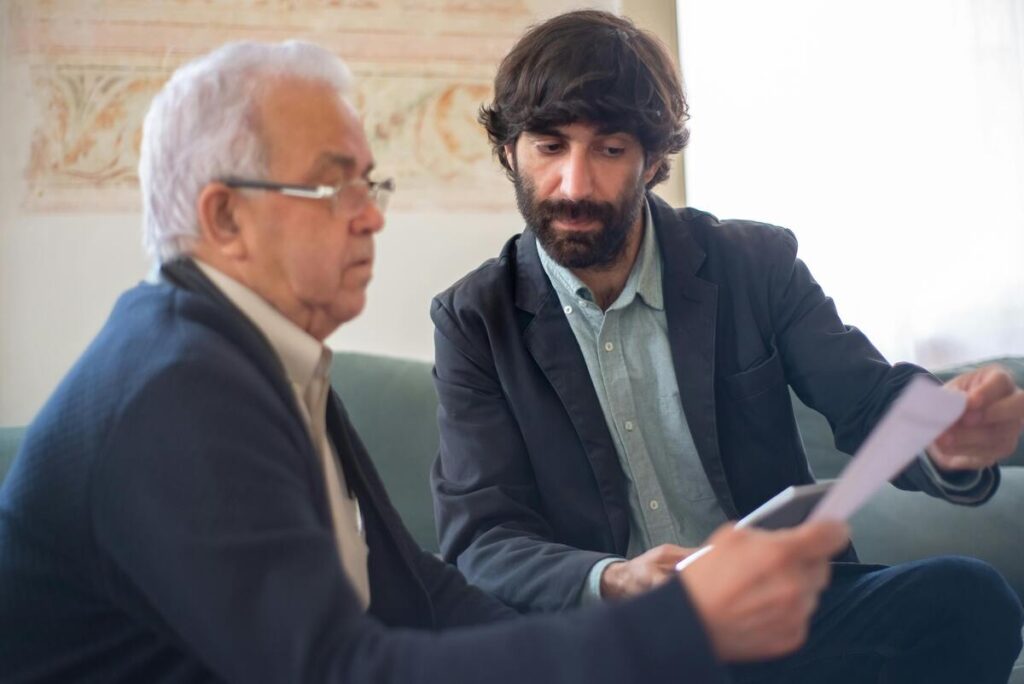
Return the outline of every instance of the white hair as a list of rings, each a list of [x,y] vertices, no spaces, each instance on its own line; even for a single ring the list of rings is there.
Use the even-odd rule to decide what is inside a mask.
[[[264,143],[261,137],[256,109],[262,89],[278,78],[293,78],[324,83],[346,98],[352,90],[352,76],[342,60],[324,48],[307,42],[290,41],[274,44],[247,42],[230,43],[177,69],[152,102],[145,118],[138,169],[143,203],[143,244],[153,260],[159,263],[190,253],[200,233],[196,203],[202,188],[211,181],[229,176],[264,179],[267,170]]]

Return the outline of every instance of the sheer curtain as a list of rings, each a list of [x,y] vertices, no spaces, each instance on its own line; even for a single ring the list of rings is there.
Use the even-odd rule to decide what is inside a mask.
[[[1006,354],[1024,354],[1024,3],[1019,0],[861,0],[854,4],[812,0],[678,0],[681,62],[691,107],[692,135],[685,162],[688,204],[721,216],[756,219],[790,227],[800,240],[802,257],[837,304],[844,321],[862,328],[891,360],[913,360],[931,367]]]

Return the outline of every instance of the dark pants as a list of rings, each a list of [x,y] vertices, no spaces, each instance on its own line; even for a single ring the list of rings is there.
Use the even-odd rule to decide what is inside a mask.
[[[735,682],[799,682],[836,684],[851,683],[1005,684],[1021,647],[1022,607],[1015,593],[993,567],[971,558],[941,557],[889,567],[840,563],[833,565],[833,578],[812,621],[809,639],[800,650],[779,660],[732,667]]]

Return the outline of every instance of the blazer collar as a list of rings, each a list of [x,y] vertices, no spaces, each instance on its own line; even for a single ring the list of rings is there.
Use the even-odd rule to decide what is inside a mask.
[[[515,302],[517,307],[532,314],[538,313],[545,302],[556,295],[553,288],[544,271],[538,254],[535,233],[527,228],[514,243],[514,254],[509,255],[516,260],[516,277]]]

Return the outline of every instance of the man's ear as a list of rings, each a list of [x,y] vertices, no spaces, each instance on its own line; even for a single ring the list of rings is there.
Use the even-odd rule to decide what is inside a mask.
[[[516,166],[515,143],[503,145],[505,157],[510,169],[514,174],[516,171]]]
[[[239,195],[222,183],[212,181],[203,188],[197,201],[197,210],[201,239],[211,250],[227,258],[238,258],[245,255],[245,242],[242,238],[241,231],[237,222]]]
[[[650,162],[645,169],[642,176],[645,187],[649,184],[654,177],[665,162],[665,158],[663,156],[655,159]]]

